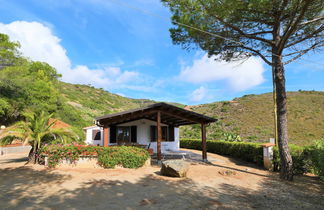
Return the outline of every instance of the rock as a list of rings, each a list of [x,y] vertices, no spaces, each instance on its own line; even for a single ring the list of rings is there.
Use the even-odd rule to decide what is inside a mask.
[[[189,169],[189,163],[188,163],[183,160],[167,160],[162,162],[161,174],[166,176],[175,177],[186,177],[187,172]]]

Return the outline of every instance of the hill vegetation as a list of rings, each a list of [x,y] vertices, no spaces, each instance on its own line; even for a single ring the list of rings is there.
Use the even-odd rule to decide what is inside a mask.
[[[257,95],[246,95],[242,97],[233,99],[232,101],[226,101],[187,107],[191,110],[217,118],[219,121],[213,124],[208,127],[208,135],[209,139],[223,139],[225,134],[239,135],[242,140],[252,142],[268,142],[269,138],[273,137],[274,130],[273,109],[272,93]],[[288,92],[288,123],[290,143],[301,145],[311,144],[315,140],[324,139],[324,92],[314,91],[300,91],[296,92]],[[187,126],[182,129],[181,135],[186,138],[199,138],[199,126]]]

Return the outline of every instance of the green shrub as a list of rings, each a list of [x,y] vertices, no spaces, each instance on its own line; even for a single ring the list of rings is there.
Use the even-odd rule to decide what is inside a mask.
[[[238,142],[231,142],[220,140],[207,140],[207,151],[213,153],[221,155],[227,155],[233,157],[238,158],[245,161],[255,163],[259,165],[263,165],[263,149],[261,145],[256,143]],[[201,140],[189,139],[182,139],[180,142],[180,147],[185,148],[192,149],[201,150]]]
[[[314,145],[301,147],[302,146],[290,145],[289,146],[289,150],[292,157],[293,163],[293,173],[297,175],[306,174],[304,173],[310,172],[320,176],[321,179],[324,179],[324,141],[322,140],[320,141],[316,141]],[[274,161],[275,170],[280,170],[280,159],[279,152],[277,147],[274,147],[274,156],[273,163]]]
[[[125,168],[138,168],[144,165],[149,156],[149,153],[144,149],[136,147],[123,146],[120,146],[116,147],[108,147],[98,152],[98,164],[105,168],[113,168],[117,165],[121,165]]]
[[[293,145],[289,145],[289,150],[292,157],[293,163],[293,172],[295,175],[299,175],[304,174],[309,171],[311,163],[310,163],[308,154],[304,149],[304,147]],[[273,159],[274,169],[275,171],[279,171],[280,169],[280,157],[278,147],[274,147],[273,152]]]
[[[103,147],[92,146],[88,146],[75,144],[65,145],[58,144],[54,144],[52,145],[45,145],[41,150],[40,155],[43,156],[47,156],[48,158],[48,167],[53,168],[54,168],[61,162],[65,159],[71,162],[74,162],[78,160],[81,156],[86,157],[97,157],[97,153],[98,151],[103,149]]]
[[[307,152],[309,153],[312,164],[312,170],[315,174],[320,176],[320,178],[324,180],[324,140],[322,139],[323,140],[315,141],[314,145],[310,146],[306,148]]]
[[[145,161],[149,158],[149,154],[146,150],[141,148],[124,146],[108,147],[93,146],[75,145],[47,145],[42,148],[41,155],[48,157],[48,167],[52,168],[56,167],[61,161],[66,160],[73,162],[77,161],[81,157],[97,157],[99,165],[105,168],[113,168],[117,165],[121,165],[125,168],[138,168],[144,165]]]

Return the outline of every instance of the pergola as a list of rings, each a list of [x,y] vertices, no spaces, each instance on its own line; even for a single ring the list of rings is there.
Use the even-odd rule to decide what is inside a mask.
[[[210,123],[217,121],[216,119],[191,111],[180,108],[176,106],[165,103],[157,103],[141,108],[139,108],[117,113],[102,116],[96,118],[96,125],[103,127],[103,136],[104,146],[108,146],[109,127],[115,125],[141,119],[146,119],[151,120],[156,122],[157,128],[157,158],[159,162],[161,159],[161,144],[162,138],[161,123],[168,124],[166,125],[177,127],[185,125],[198,124],[202,125],[201,126],[202,152],[202,157],[203,161],[207,161],[206,138],[206,126]]]

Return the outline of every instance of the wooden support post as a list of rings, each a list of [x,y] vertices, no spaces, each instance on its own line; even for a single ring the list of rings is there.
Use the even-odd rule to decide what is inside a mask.
[[[202,145],[202,156],[203,162],[207,162],[207,154],[206,139],[206,124],[201,124],[201,129]]]
[[[103,145],[104,147],[108,147],[109,141],[108,142],[109,136],[109,127],[106,127],[106,125],[103,129]]]
[[[161,157],[161,143],[162,139],[161,124],[161,113],[159,110],[157,113],[157,159],[159,164],[162,158]]]

